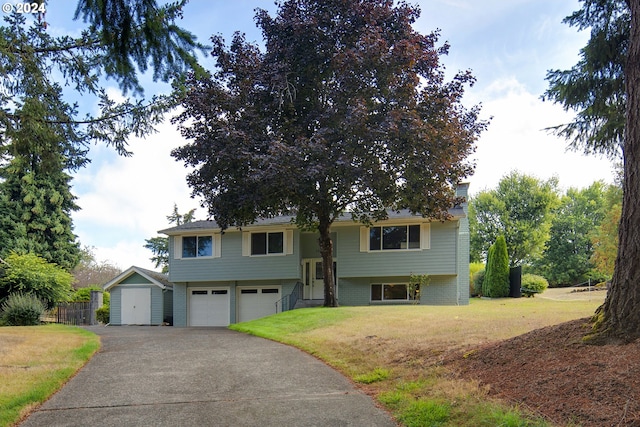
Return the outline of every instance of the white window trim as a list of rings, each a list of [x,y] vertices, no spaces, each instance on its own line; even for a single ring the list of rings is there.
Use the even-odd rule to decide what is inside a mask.
[[[376,253],[409,252],[425,250],[430,249],[430,223],[392,223],[377,225],[374,227],[404,226],[420,225],[420,248],[390,249],[370,250],[370,227],[364,226],[360,227],[360,252]]]
[[[293,254],[294,245],[293,230],[291,229],[270,229],[266,230],[244,231],[242,233],[242,256],[255,257],[284,256]],[[283,253],[271,253],[256,255],[251,255],[251,235],[259,233],[279,233],[283,233]]]
[[[192,234],[173,236],[174,249],[174,259],[197,260],[219,258],[221,257],[221,234]],[[210,256],[182,257],[182,243],[184,237],[212,237],[212,255]]]

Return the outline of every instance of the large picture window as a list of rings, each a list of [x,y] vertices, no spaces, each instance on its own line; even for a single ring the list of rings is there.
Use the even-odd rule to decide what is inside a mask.
[[[280,254],[284,253],[284,232],[264,232],[262,233],[251,233],[251,255],[259,255]]]
[[[399,226],[385,226],[371,227],[369,231],[369,250],[373,251],[382,250],[420,249],[420,225],[401,225]]]
[[[213,240],[212,236],[184,236],[182,239],[182,258],[211,257],[213,256]]]
[[[415,300],[419,298],[419,285],[416,285],[412,291],[407,284],[371,284],[371,301],[404,301]]]

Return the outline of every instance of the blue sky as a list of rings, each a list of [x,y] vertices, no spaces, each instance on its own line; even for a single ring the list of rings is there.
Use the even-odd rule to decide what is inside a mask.
[[[422,15],[414,27],[423,34],[441,29],[441,41],[448,41],[451,46],[449,55],[441,59],[451,75],[460,70],[471,69],[477,78],[477,84],[466,92],[465,105],[482,104],[482,117],[493,117],[489,128],[480,138],[474,158],[477,164],[475,175],[469,178],[472,193],[495,187],[503,176],[514,170],[544,179],[557,176],[562,187],[586,187],[596,180],[613,181],[611,163],[605,159],[566,151],[566,142],[545,132],[544,128],[569,121],[572,116],[560,107],[539,99],[547,86],[545,76],[548,69],[567,69],[577,62],[579,50],[589,37],[586,32],[579,33],[561,22],[563,18],[579,8],[578,0],[423,0],[409,2],[420,5]],[[130,147],[135,156],[127,158],[119,157],[109,147],[93,146],[91,152],[92,163],[74,176],[74,192],[82,209],[73,215],[76,233],[82,245],[93,247],[98,260],[105,260],[124,269],[132,265],[151,268],[150,252],[143,248],[145,239],[155,236],[157,231],[168,226],[166,218],[176,202],[181,213],[196,207],[196,219],[206,219],[206,211],[192,198],[185,181],[186,169],[170,157],[170,150],[185,143],[167,119],[155,134],[143,140],[132,140]],[[223,0],[190,0],[180,24],[198,36],[201,41],[207,43],[211,35],[221,33],[228,41],[236,29],[246,33],[249,41],[261,41],[261,34],[254,24],[254,8],[259,7],[274,12],[273,1]],[[71,20],[76,2],[52,1],[48,5],[47,19],[53,32],[74,33],[80,26]],[[149,79],[144,79],[148,94],[169,89],[166,85],[153,84]],[[204,57],[205,66],[213,62]]]

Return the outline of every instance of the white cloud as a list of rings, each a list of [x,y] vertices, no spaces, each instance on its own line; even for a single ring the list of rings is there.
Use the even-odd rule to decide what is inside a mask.
[[[475,156],[477,163],[476,173],[471,179],[473,192],[495,187],[502,177],[514,170],[546,180],[556,175],[562,188],[572,187],[583,188],[588,186],[596,180],[613,181],[613,173],[610,161],[596,156],[587,156],[567,150],[567,142],[549,133],[545,128],[568,122],[573,117],[559,106],[548,102],[542,102],[538,96],[530,93],[514,78],[495,81],[477,96],[488,101],[483,102],[483,116],[494,116],[488,129],[480,138]]]
[[[190,198],[190,191],[185,180],[187,170],[169,155],[172,149],[184,144],[184,140],[172,124],[167,121],[158,127],[158,132],[145,139],[132,139],[129,149],[135,154],[131,157],[104,156],[99,163],[90,165],[79,173],[74,180],[80,211],[72,215],[81,244],[95,247],[98,260],[109,260],[124,269],[135,263],[143,267],[152,267],[148,260],[152,253],[143,247],[144,240],[157,235],[157,231],[169,226],[166,216],[172,212],[173,204],[177,203],[180,213],[199,207],[199,201]],[[197,218],[204,218],[207,214],[201,208],[196,211]],[[109,150],[101,147],[99,151]],[[147,264],[141,265],[145,259]]]

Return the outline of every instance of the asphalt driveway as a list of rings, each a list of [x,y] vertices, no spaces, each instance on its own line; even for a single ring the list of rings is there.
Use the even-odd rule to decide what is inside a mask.
[[[90,327],[102,338],[102,348],[73,379],[22,423],[22,427],[43,426],[247,426],[396,426],[388,414],[376,407],[371,399],[357,389],[343,376],[307,354],[285,345],[219,328],[129,327]]]

